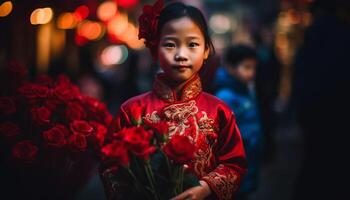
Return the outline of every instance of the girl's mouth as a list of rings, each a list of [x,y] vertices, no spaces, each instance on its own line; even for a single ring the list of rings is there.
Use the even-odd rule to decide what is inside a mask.
[[[175,69],[186,69],[191,67],[192,66],[184,65],[173,65],[172,68]]]

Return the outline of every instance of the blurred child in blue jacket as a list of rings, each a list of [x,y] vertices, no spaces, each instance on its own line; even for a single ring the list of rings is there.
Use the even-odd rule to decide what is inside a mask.
[[[236,117],[238,125],[241,131],[246,154],[248,161],[248,172],[243,181],[237,197],[235,199],[243,200],[244,199],[248,199],[249,195],[257,188],[258,182],[258,173],[262,156],[262,152],[263,140],[254,87],[254,80],[257,63],[257,59],[256,52],[252,48],[242,45],[237,46],[232,46],[228,48],[224,56],[224,67],[219,67],[216,73],[214,84],[215,86],[215,95],[227,103],[233,111]]]

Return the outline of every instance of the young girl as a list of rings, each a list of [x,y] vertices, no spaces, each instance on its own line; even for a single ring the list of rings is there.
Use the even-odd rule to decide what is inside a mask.
[[[241,136],[231,109],[223,102],[217,98],[202,91],[201,82],[199,72],[207,59],[214,49],[208,33],[206,22],[202,14],[197,8],[180,3],[173,3],[162,9],[162,1],[157,1],[153,7],[148,6],[144,8],[144,12],[139,19],[140,23],[140,37],[146,39],[146,45],[151,51],[153,58],[157,60],[163,72],[156,76],[153,85],[153,90],[130,99],[121,105],[120,111],[116,118],[116,130],[132,126],[133,110],[137,107],[142,107],[142,118],[155,122],[162,120],[168,121],[171,131],[169,137],[175,134],[185,134],[196,145],[195,158],[187,165],[200,180],[200,186],[192,187],[172,199],[178,200],[187,199],[204,199],[208,197],[213,197],[217,199],[232,199],[234,193],[238,187],[243,175],[246,171],[246,161]],[[113,196],[113,193],[118,192],[117,185],[108,180],[111,167],[101,171],[101,176],[104,181],[108,197]],[[189,129],[196,131],[185,131]]]

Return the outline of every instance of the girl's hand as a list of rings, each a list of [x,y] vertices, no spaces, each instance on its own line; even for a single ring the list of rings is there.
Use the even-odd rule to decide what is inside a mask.
[[[205,181],[199,181],[201,185],[200,186],[196,186],[189,189],[180,194],[170,200],[202,200],[209,196],[211,193],[210,187],[208,185]]]

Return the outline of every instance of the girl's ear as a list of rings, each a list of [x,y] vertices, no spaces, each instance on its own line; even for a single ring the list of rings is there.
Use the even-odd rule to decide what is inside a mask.
[[[204,55],[204,60],[206,60],[209,56],[210,52],[210,48],[205,48]]]

